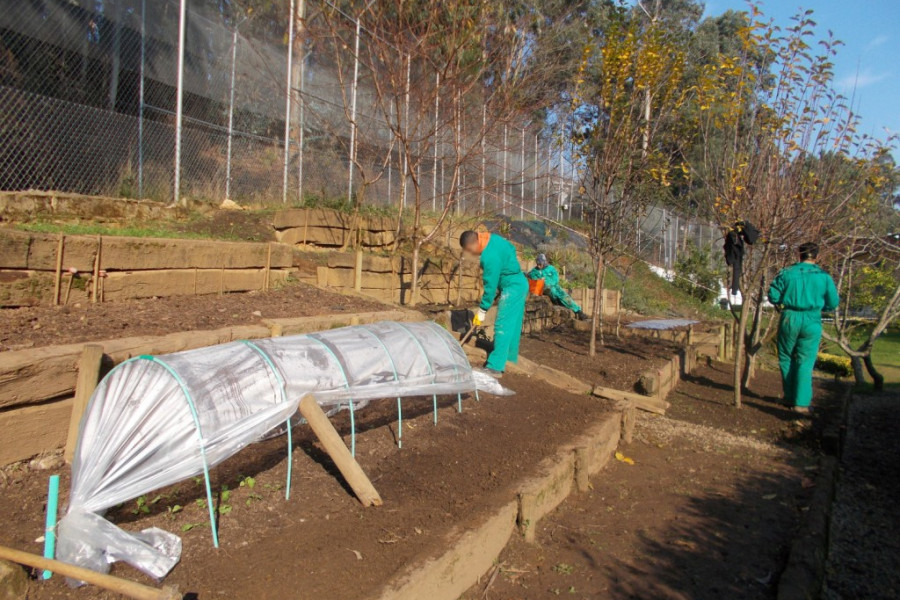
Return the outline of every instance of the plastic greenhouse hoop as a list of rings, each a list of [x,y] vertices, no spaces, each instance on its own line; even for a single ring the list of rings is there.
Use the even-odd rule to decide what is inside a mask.
[[[318,343],[325,348],[332,357],[340,370],[345,380],[345,389],[350,390],[349,379],[339,359],[333,350],[322,340],[311,335],[306,335],[305,337]],[[348,401],[350,417],[351,431],[351,455],[355,457],[356,438],[354,410],[352,398],[348,397]]]
[[[384,343],[374,332],[370,330],[368,326],[363,325],[359,328],[365,331],[375,339],[382,347],[391,364],[394,374],[395,380],[399,385],[399,377],[397,372],[396,365],[390,352]],[[402,449],[402,401],[400,396],[397,397],[398,409],[398,448]]]
[[[219,547],[217,530],[214,513],[207,458],[206,457],[205,446],[198,414],[189,390],[180,375],[166,362],[156,357],[149,355],[141,355],[135,360],[146,360],[160,365],[175,379],[182,391],[190,409],[195,425],[198,437],[203,468],[211,530],[215,549]]]
[[[436,375],[429,357],[426,351],[420,342],[406,326],[399,322],[395,323],[410,336],[419,348],[422,354],[425,358],[431,375],[432,375],[432,384],[436,383]],[[437,425],[438,413],[437,399],[436,394],[433,394],[433,410],[434,424]]]
[[[445,337],[441,334],[439,336],[445,347],[451,359],[458,382],[459,380],[459,369],[456,364],[453,353]],[[462,402],[461,393],[457,393],[458,401],[458,412],[461,413],[462,411]],[[477,395],[477,386],[475,389]]]
[[[251,348],[259,354],[267,364],[273,373],[279,385],[282,404],[287,401],[286,396],[285,383],[284,379],[268,355],[254,343],[248,340],[240,340],[241,343]],[[286,433],[288,449],[287,460],[287,469],[285,499],[289,500],[292,478],[292,432],[290,416],[286,422]]]

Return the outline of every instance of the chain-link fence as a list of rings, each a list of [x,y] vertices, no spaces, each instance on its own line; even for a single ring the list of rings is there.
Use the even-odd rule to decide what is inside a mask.
[[[328,5],[327,0],[281,0],[244,6],[210,0],[41,0],[34,2],[0,1],[0,190],[48,190],[171,201],[179,198],[219,202],[227,197],[242,203],[298,203],[307,195],[330,200],[349,198],[364,184],[367,203],[394,204],[410,200],[410,179],[403,186],[404,165],[415,164],[422,208],[438,210],[454,193],[457,210],[573,218],[574,171],[548,130],[507,114],[503,125],[492,128],[478,151],[460,163],[454,185],[451,131],[422,146],[422,156],[403,157],[392,137],[391,121],[401,117],[376,110],[372,75],[355,63],[358,55],[332,40],[311,40],[300,7],[308,16]],[[472,114],[469,127],[460,127],[460,138],[482,134],[478,121],[497,116]],[[452,103],[436,107],[435,120],[442,120]],[[362,27],[359,42],[366,45],[369,33]]]

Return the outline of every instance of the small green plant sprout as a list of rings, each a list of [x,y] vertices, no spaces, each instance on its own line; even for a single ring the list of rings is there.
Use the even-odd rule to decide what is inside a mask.
[[[224,485],[220,493],[220,501],[218,511],[220,515],[224,515],[229,514],[232,510],[232,506],[228,503],[230,499],[232,492]]]
[[[564,575],[571,575],[574,571],[574,567],[568,564],[564,563],[559,563],[553,567],[553,570],[558,573]]]
[[[245,487],[252,490],[256,486],[256,481],[253,477],[247,476],[240,480],[239,487]]]
[[[148,514],[150,511],[150,507],[148,506],[147,497],[145,496],[141,496],[136,499],[135,504],[135,508],[131,511],[133,515],[144,514]]]
[[[195,500],[195,504],[202,510],[206,510],[207,508],[207,502],[205,498],[199,498]]]
[[[196,523],[187,523],[181,526],[181,532],[187,532],[197,527],[202,527],[206,525],[206,522],[200,522]]]
[[[174,518],[174,515],[182,511],[183,507],[179,504],[175,504],[167,507],[167,517]]]
[[[247,506],[251,505],[253,501],[258,500],[262,500],[263,498],[260,494],[251,493],[245,502]]]

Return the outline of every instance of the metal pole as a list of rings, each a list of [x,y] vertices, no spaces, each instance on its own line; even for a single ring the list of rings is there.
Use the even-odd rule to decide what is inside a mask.
[[[287,203],[288,173],[290,154],[290,128],[291,106],[291,90],[293,63],[294,21],[295,7],[295,0],[291,0],[289,18],[289,29],[288,38],[286,79],[285,98],[285,119],[284,142],[283,173],[283,203]]]
[[[482,215],[485,211],[486,175],[486,103],[483,106],[483,114],[481,136],[481,182],[480,186],[481,190],[480,197]]]
[[[235,24],[233,33],[232,46],[232,56],[230,93],[228,117],[228,131],[226,155],[226,175],[225,200],[231,200],[231,189],[232,177],[231,173],[232,161],[233,119],[235,83],[238,24]]]
[[[520,186],[520,220],[524,220],[525,213],[524,212],[525,177],[525,130],[524,126],[521,130],[521,152],[520,177],[521,181]]]
[[[506,124],[504,124],[504,132],[502,153],[503,153],[502,165],[501,192],[501,210],[502,214],[506,215],[506,194],[507,172],[507,163],[508,155],[507,151],[508,145],[508,128]]]
[[[438,146],[439,124],[440,92],[440,72],[436,72],[435,105],[434,132],[435,136],[433,156],[433,169],[432,202],[432,210],[436,212],[437,208],[436,202],[437,188],[438,164]]]
[[[533,212],[536,217],[538,213],[538,189],[539,167],[539,144],[538,135],[534,134],[534,141],[533,178]]]
[[[304,96],[305,88],[305,61],[306,57],[305,46],[304,21],[306,14],[306,0],[299,0],[297,12],[297,37],[299,41],[300,53],[298,58],[299,66],[298,127],[298,200],[303,204],[303,182],[304,148],[305,104]]]
[[[144,97],[145,40],[146,32],[145,22],[146,0],[141,0],[141,36],[140,59],[139,107],[138,138],[138,199],[143,199],[143,121]]]
[[[359,64],[359,50],[361,31],[361,23],[358,17],[356,23],[354,54],[354,71],[352,84],[351,101],[351,133],[349,174],[348,185],[348,202],[352,203],[353,186],[354,166],[356,158],[357,132],[357,102],[358,86]]]
[[[177,72],[176,95],[176,116],[174,172],[173,204],[180,203],[181,159],[183,108],[184,51],[186,14],[186,0],[180,0],[179,17],[179,26]]]
[[[548,139],[546,149],[546,161],[545,184],[545,217],[550,218],[550,199],[551,185],[552,163],[552,156],[551,141]]]
[[[411,60],[408,53],[406,57],[407,63],[405,90],[404,124],[403,128],[405,141],[403,149],[403,157],[401,187],[401,201],[400,206],[402,210],[405,206],[407,198],[408,160],[409,133],[408,129],[409,125],[410,97],[410,80]]]

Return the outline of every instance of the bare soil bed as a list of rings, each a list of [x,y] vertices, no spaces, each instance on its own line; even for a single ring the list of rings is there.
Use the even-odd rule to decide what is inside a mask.
[[[641,371],[662,365],[678,352],[678,346],[670,342],[640,337],[616,338],[609,335],[604,346],[598,346],[596,357],[588,356],[589,342],[589,333],[560,328],[536,332],[523,337],[521,344],[522,354],[533,360],[564,372],[592,385],[599,385],[632,392]]]
[[[780,377],[773,372],[760,372],[753,385],[759,392],[739,411],[729,407],[728,365],[700,366],[692,381],[681,382],[669,399],[673,406],[667,418],[641,413],[636,426],[634,443],[621,449],[623,454],[594,481],[591,492],[571,497],[537,527],[537,544],[529,545],[517,538],[503,551],[497,568],[464,596],[464,600],[504,599],[531,600],[560,596],[574,599],[615,598],[701,600],[774,598],[780,573],[786,563],[791,542],[815,485],[818,456],[803,436],[785,436],[784,430],[811,429],[808,419],[793,425],[793,414],[775,410]],[[818,391],[816,403],[830,403],[841,390],[829,389]],[[672,414],[688,416],[690,422]]]
[[[83,303],[62,307],[32,307],[0,310],[0,351],[145,335],[161,335],[180,331],[209,330],[228,326],[260,324],[264,318],[286,318],[345,312],[349,313],[382,310],[391,308],[374,300],[345,296],[300,283],[296,283],[276,290],[218,295],[173,297],[98,304]]]
[[[535,465],[610,411],[609,403],[595,398],[568,394],[532,378],[508,375],[502,381],[518,393],[511,397],[465,398],[463,413],[456,413],[456,398],[443,398],[437,427],[432,424],[431,398],[404,400],[403,450],[396,448],[396,401],[381,401],[358,413],[357,457],[386,502],[383,507],[363,509],[334,475],[334,468],[306,427],[297,427],[292,496],[286,502],[283,489],[286,470],[285,439],[279,438],[253,446],[214,470],[213,485],[218,495],[221,549],[212,548],[200,480],[185,482],[109,511],[110,519],[130,530],[156,526],[183,534],[184,557],[166,581],[199,598],[276,599],[326,598],[335,600],[365,598],[416,557],[443,552],[445,535],[453,528],[465,528],[489,510],[514,499],[516,484],[529,474]],[[39,553],[47,473],[8,470],[0,492],[0,513],[7,517],[0,533],[0,543]],[[93,587],[70,591],[57,576],[47,583],[32,582],[29,599],[109,598]],[[148,580],[128,566],[116,565],[112,572],[130,578]],[[334,419],[348,443],[349,424],[345,412]],[[70,483],[63,468],[63,499]]]

